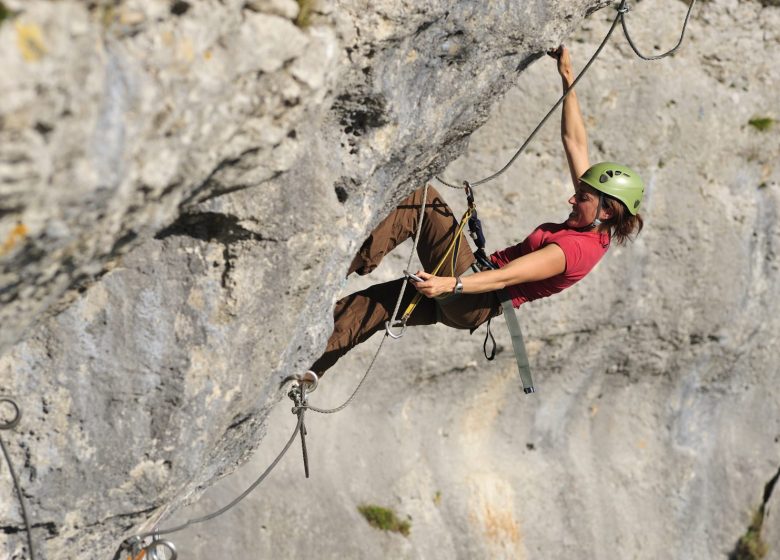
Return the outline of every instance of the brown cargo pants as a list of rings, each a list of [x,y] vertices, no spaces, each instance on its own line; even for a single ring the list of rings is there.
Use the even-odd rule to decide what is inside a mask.
[[[339,300],[334,308],[334,329],[323,354],[310,368],[320,376],[352,348],[366,340],[375,333],[383,330],[395,306],[404,278],[377,284]],[[416,234],[423,194],[422,187],[402,201],[396,209],[382,221],[366,240],[352,262],[347,275],[356,272],[361,275],[368,274],[378,266],[383,257],[404,241]],[[466,294],[441,300],[423,297],[406,324],[412,326],[433,324],[440,322],[453,328],[473,329],[502,311],[495,292],[479,294]],[[427,271],[433,270],[445,253],[458,227],[458,221],[434,187],[428,186],[425,214],[417,250],[423,268]],[[465,236],[461,232],[454,272],[449,258],[438,274],[444,276],[455,276],[468,271],[475,260]],[[399,316],[417,292],[410,284],[405,291],[399,312]]]

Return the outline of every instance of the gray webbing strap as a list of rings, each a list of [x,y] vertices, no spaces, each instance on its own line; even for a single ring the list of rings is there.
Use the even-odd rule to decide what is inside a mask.
[[[521,328],[514,308],[512,304],[512,299],[506,290],[501,290],[496,292],[498,298],[503,308],[503,312],[510,335],[517,364],[520,377],[523,385],[524,393],[529,394],[535,392],[531,372]],[[436,302],[437,321],[441,321],[441,312],[440,305],[453,298],[459,297],[459,294],[444,294],[434,298]],[[461,277],[469,275],[479,271],[476,263],[461,274]]]
[[[525,394],[529,394],[535,392],[527,354],[521,328],[514,308],[512,304],[512,298],[505,290],[501,290],[497,293],[503,309],[503,313],[510,335],[520,376]]]

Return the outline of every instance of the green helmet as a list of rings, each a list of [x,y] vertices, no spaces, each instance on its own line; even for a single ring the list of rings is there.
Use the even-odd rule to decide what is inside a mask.
[[[599,191],[621,201],[628,209],[632,215],[636,215],[641,203],[644,192],[644,183],[637,173],[623,165],[611,162],[602,162],[592,166],[580,177],[581,181]]]

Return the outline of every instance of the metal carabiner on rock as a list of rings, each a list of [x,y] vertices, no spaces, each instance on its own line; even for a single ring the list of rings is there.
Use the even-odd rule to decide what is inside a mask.
[[[14,410],[14,415],[12,419],[6,422],[0,421],[0,430],[9,430],[15,428],[20,422],[22,413],[20,408],[18,404],[12,399],[8,397],[0,397],[0,404],[5,403],[9,403]]]
[[[171,541],[165,540],[159,540],[155,538],[151,543],[142,549],[146,554],[146,558],[149,560],[177,560],[178,554],[174,545]],[[160,547],[166,549],[170,552],[171,556],[161,556],[157,550]]]

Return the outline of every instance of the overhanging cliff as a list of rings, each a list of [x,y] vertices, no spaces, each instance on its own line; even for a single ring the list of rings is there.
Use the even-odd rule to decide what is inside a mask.
[[[146,527],[246,459],[263,438],[265,416],[280,397],[278,379],[309,364],[329,333],[330,311],[351,255],[369,229],[406,193],[438,171],[463,150],[470,134],[486,120],[490,107],[529,63],[556,44],[604,1],[491,3],[445,2],[409,3],[319,2],[307,21],[296,21],[299,6],[291,1],[169,2],[162,1],[72,2],[4,0],[0,33],[3,104],[0,131],[0,227],[2,282],[0,385],[3,394],[17,397],[25,420],[12,441],[12,455],[19,467],[42,556],[50,559],[108,555],[131,528]],[[1,486],[3,546],[10,556],[19,555],[24,542],[12,487]]]

